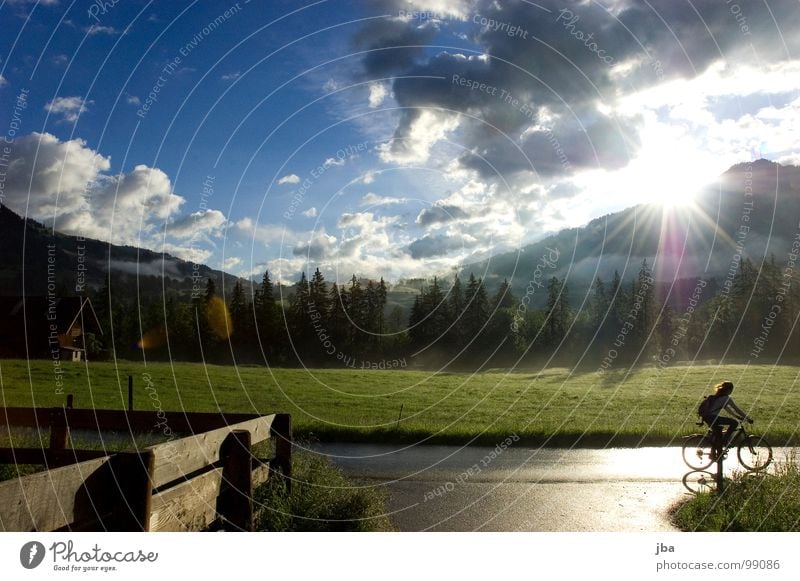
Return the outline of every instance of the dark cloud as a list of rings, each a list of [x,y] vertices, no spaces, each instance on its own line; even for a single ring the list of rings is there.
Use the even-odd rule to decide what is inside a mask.
[[[299,244],[293,248],[293,255],[306,257],[310,260],[322,260],[330,257],[334,255],[336,250],[334,244],[335,240],[325,235],[316,235],[306,243]]]
[[[713,0],[694,0],[690,6],[673,0],[653,0],[648,3],[626,1],[618,19],[633,33],[627,44],[637,41],[647,47],[662,64],[667,77],[683,76],[690,77],[701,73],[712,63],[721,58],[733,62],[742,60],[755,64],[788,59],[800,49],[800,12],[795,0],[772,0],[768,3],[732,2]]]
[[[470,217],[468,213],[459,207],[454,205],[436,205],[429,208],[423,209],[416,218],[416,223],[424,227],[439,223],[445,223]]]
[[[377,76],[399,73],[440,77],[436,79],[397,78],[393,84],[394,97],[403,109],[395,133],[397,148],[403,148],[423,108],[439,108],[465,114],[458,139],[470,153],[462,157],[463,163],[488,175],[496,173],[492,166],[504,174],[534,169],[543,175],[566,174],[587,167],[620,168],[636,155],[638,121],[609,119],[596,114],[597,102],[612,103],[619,95],[634,92],[672,79],[696,77],[721,58],[730,63],[756,65],[788,59],[800,49],[800,8],[795,0],[776,0],[766,5],[741,2],[737,4],[716,0],[695,0],[690,4],[673,0],[621,0],[604,6],[579,0],[541,0],[535,4],[518,0],[477,0],[471,3],[467,21],[421,25],[417,20],[390,19],[371,22],[358,35],[359,44],[370,48],[394,47],[413,38],[414,44],[443,26],[465,31],[475,44],[475,51],[447,49],[423,61],[421,52],[389,58],[396,50],[380,51],[385,56],[366,56],[365,69]],[[378,2],[383,13],[392,14],[410,7],[404,0]],[[482,27],[474,22],[474,18],[496,24]],[[564,155],[554,147],[552,136],[556,137]],[[540,131],[522,133],[530,126],[539,126]],[[461,85],[457,79],[469,79],[470,86]],[[628,71],[613,70],[624,63]]]
[[[422,54],[426,46],[430,44],[437,32],[437,26],[432,22],[410,22],[397,16],[373,21],[368,25],[360,29],[354,37],[354,42],[357,49],[368,51],[363,58],[363,64],[367,75],[384,76],[405,71],[413,65],[416,58]]]
[[[579,119],[559,119],[551,126],[543,125],[537,129],[526,132],[520,140],[513,141],[503,136],[485,137],[482,141],[484,147],[464,153],[459,159],[463,166],[479,171],[483,177],[507,176],[522,171],[534,172],[544,178],[567,174],[589,168],[601,167],[611,169],[623,167],[633,158],[640,143],[638,135],[638,119],[615,119],[586,112]]]
[[[451,237],[444,235],[427,235],[422,238],[416,240],[408,246],[408,251],[413,259],[419,259],[428,258],[445,255],[451,251],[457,249],[462,248],[463,244]]]

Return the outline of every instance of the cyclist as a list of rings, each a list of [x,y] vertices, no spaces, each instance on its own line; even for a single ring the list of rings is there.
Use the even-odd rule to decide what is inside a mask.
[[[725,381],[716,385],[714,389],[713,398],[708,415],[702,419],[712,428],[716,445],[711,457],[716,460],[716,449],[721,449],[728,445],[736,430],[739,426],[739,421],[747,421],[753,424],[753,419],[735,404],[731,396],[734,386],[731,381]],[[721,415],[724,410],[729,412],[735,417],[730,417]],[[722,427],[727,427],[724,440],[722,436]]]

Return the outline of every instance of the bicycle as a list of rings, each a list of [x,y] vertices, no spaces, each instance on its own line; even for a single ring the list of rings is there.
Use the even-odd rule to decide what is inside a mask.
[[[711,492],[715,490],[717,485],[716,480],[716,476],[710,472],[695,470],[685,474],[682,480],[684,485],[689,491],[694,493]]]
[[[735,445],[737,449],[737,456],[740,463],[745,469],[752,472],[764,470],[772,462],[773,456],[772,448],[764,437],[748,434],[745,428],[744,422],[740,422],[738,428],[725,446],[720,450],[714,450],[714,430],[710,427],[706,434],[694,434],[687,436],[682,451],[684,462],[696,472],[703,471],[720,458],[726,458],[727,454]]]

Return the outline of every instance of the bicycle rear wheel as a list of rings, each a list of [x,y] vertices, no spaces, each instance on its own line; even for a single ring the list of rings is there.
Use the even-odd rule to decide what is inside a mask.
[[[683,480],[683,485],[691,492],[696,494],[704,492],[710,492],[716,489],[715,475],[707,471],[693,471],[684,475]]]
[[[713,463],[711,454],[712,450],[711,441],[704,435],[696,434],[687,437],[682,449],[683,460],[689,467],[696,471],[702,471]]]
[[[759,436],[749,435],[741,445],[737,448],[737,453],[740,464],[747,469],[753,471],[763,470],[771,463],[773,456],[773,452],[771,447],[764,437]]]

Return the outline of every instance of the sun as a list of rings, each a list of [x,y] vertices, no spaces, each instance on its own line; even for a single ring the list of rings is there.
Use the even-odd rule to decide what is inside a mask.
[[[697,190],[693,189],[679,190],[679,189],[668,193],[664,192],[654,200],[654,203],[666,208],[673,209],[686,208],[692,206],[694,203]]]
[[[629,186],[635,188],[637,201],[667,208],[683,208],[692,206],[699,191],[717,175],[717,164],[708,159],[708,154],[698,150],[693,140],[686,134],[671,128],[659,128],[644,132],[642,139],[642,147],[635,159],[631,161],[628,171]]]

